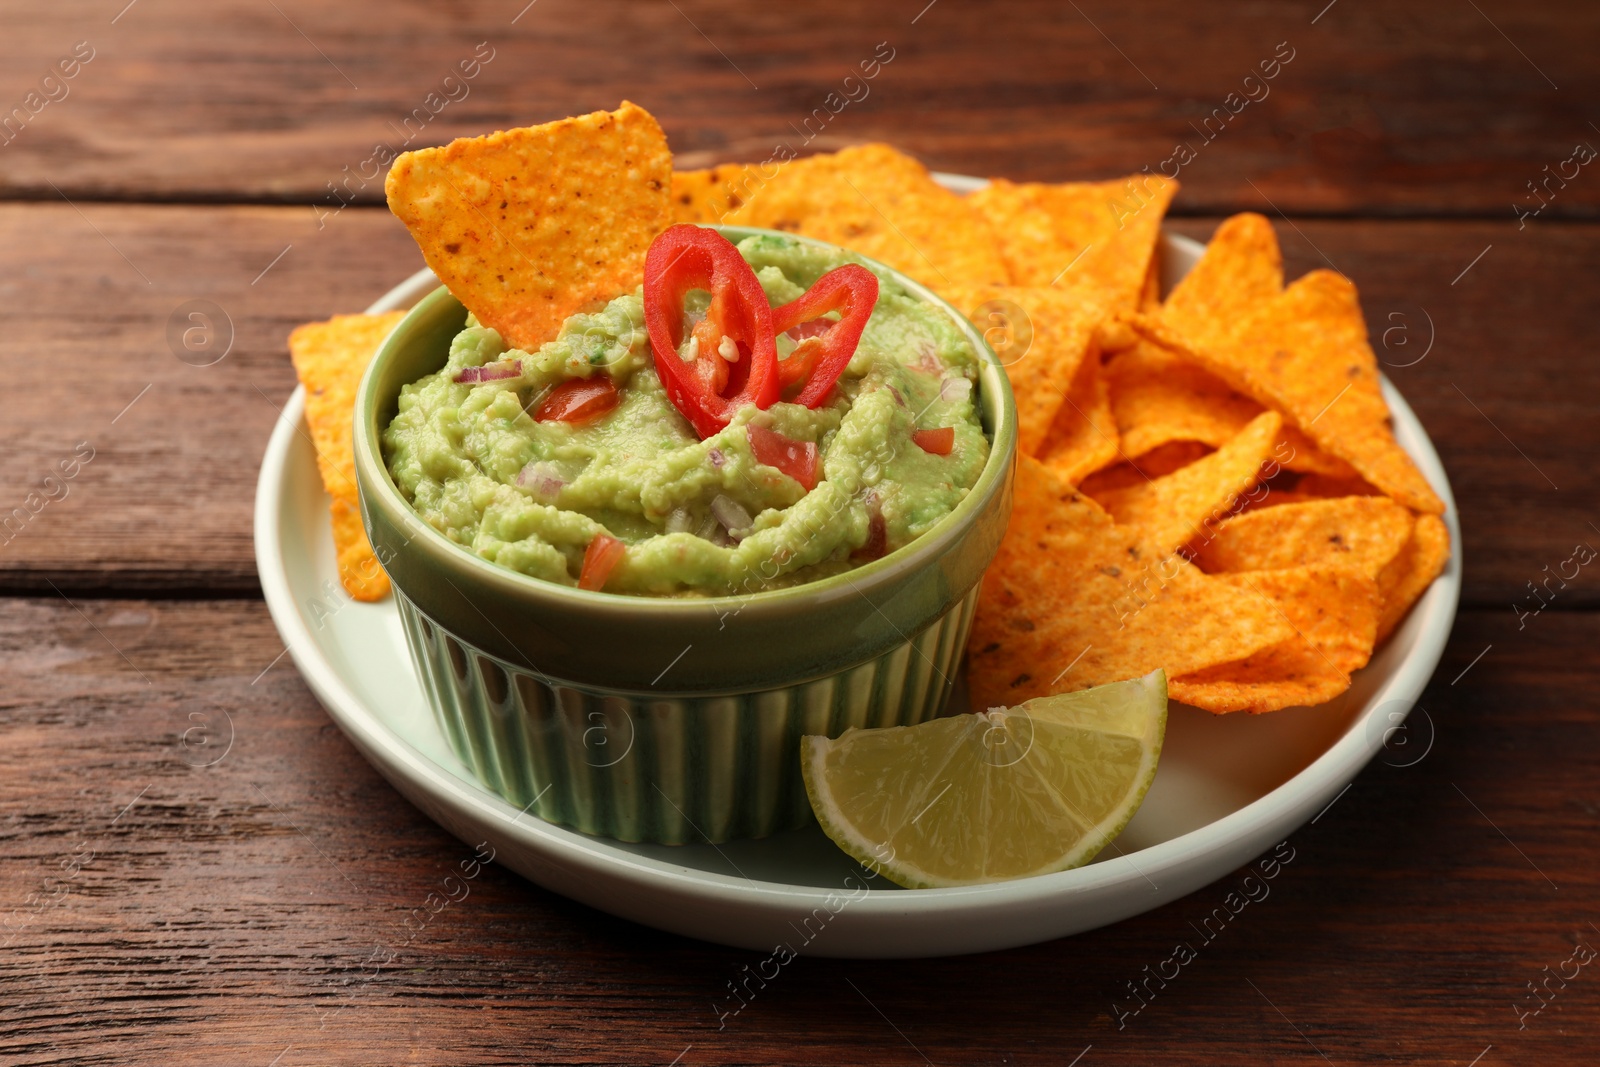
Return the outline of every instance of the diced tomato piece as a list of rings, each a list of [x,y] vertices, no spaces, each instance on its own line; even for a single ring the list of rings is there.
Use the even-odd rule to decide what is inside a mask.
[[[598,533],[586,549],[579,579],[579,588],[594,591],[602,589],[616,566],[624,556],[626,547],[623,542],[605,533]]]
[[[759,463],[773,467],[797,481],[809,491],[816,486],[818,478],[818,451],[815,443],[794,440],[769,429],[752,424],[746,428],[753,455]]]
[[[620,401],[619,392],[613,380],[603,374],[586,379],[578,378],[567,380],[554,388],[536,410],[534,416],[536,421],[560,421],[575,425],[581,425],[594,421],[614,409]]]
[[[949,455],[953,449],[955,431],[953,427],[913,431],[912,438],[915,444],[927,453],[943,456]]]

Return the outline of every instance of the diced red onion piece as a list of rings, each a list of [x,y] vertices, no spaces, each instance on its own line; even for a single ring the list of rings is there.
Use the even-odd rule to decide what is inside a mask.
[[[940,388],[940,398],[947,402],[959,402],[968,399],[972,394],[972,382],[968,379],[961,377],[944,379]]]
[[[746,530],[753,524],[753,518],[743,506],[726,494],[718,494],[711,503],[711,512],[727,531]]]
[[[725,455],[719,448],[713,447],[708,452],[708,458],[714,468],[719,469],[725,464]]]
[[[887,533],[886,522],[877,493],[869,490],[862,498],[868,509],[868,536],[864,544],[852,553],[852,558],[868,561],[880,558],[887,552]]]
[[[520,377],[522,373],[520,358],[493,362],[477,367],[464,368],[452,379],[457,383],[479,383]]]
[[[666,531],[670,533],[688,532],[692,524],[692,517],[687,507],[678,507],[671,512],[666,519],[665,526]]]
[[[566,483],[557,467],[552,463],[545,461],[534,461],[526,465],[517,475],[516,484],[536,497],[546,501],[554,500]]]

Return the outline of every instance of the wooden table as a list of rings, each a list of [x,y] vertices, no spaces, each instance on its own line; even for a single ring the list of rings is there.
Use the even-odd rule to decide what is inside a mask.
[[[0,14],[0,106],[26,108],[0,145],[0,450],[0,944],[0,1061],[7,1064],[784,1063],[1596,1063],[1600,976],[1579,964],[1599,945],[1600,573],[1586,569],[1537,614],[1528,590],[1583,543],[1600,546],[1595,308],[1600,171],[1571,163],[1577,144],[1600,145],[1600,7],[1441,0],[1407,7],[1343,0],[1220,7],[1190,3],[926,3],[778,5],[557,0],[333,5],[297,0],[6,0]],[[335,729],[287,660],[260,598],[249,532],[254,482],[269,430],[294,384],[283,339],[296,322],[359,309],[421,262],[361,165],[376,144],[424,143],[611,106],[626,96],[654,110],[687,166],[885,139],[946,170],[1042,179],[1105,177],[1156,166],[1190,144],[1174,228],[1203,238],[1225,213],[1258,209],[1277,219],[1293,272],[1331,263],[1360,284],[1378,353],[1438,444],[1460,502],[1467,570],[1461,614],[1437,677],[1423,698],[1432,751],[1375,762],[1328,811],[1289,839],[1295,859],[1250,908],[1134,1016],[1130,994],[1246,872],[1118,926],[1015,952],[913,963],[801,960],[722,1030],[710,1005],[754,957],[612,920],[492,866],[418,937],[402,921],[470,851],[397,797]],[[882,48],[893,56],[869,88],[805,144],[805,121],[856,65]],[[237,728],[232,751],[213,767],[186,762],[182,732],[225,710]],[[1260,62],[1290,52],[1264,99],[1218,113]],[[216,336],[181,338],[189,301],[222,309]],[[446,75],[476,57],[476,77],[446,84]]]

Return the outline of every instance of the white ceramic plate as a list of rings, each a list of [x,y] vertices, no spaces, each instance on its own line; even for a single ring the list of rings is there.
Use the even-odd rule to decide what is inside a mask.
[[[1384,381],[1397,436],[1446,503],[1454,555],[1444,572],[1343,698],[1318,708],[1219,717],[1174,704],[1158,774],[1139,813],[1096,862],[1077,870],[993,885],[907,892],[877,880],[869,892],[852,891],[860,870],[814,827],[758,841],[682,847],[619,843],[542,822],[479,785],[448,748],[414,676],[394,602],[353,603],[339,587],[327,510],[298,389],[278,419],[258,482],[254,528],[259,575],[272,617],[302,675],[351,741],[404,796],[450,832],[471,845],[488,840],[500,861],[545,888],[614,914],[672,932],[764,952],[784,943],[801,953],[845,957],[916,957],[979,952],[1044,941],[1121,920],[1177,899],[1225,875],[1282,840],[1332,800],[1379,750],[1431,678],[1454,620],[1461,574],[1460,536],[1451,489],[1431,443],[1402,396]],[[1165,289],[1191,268],[1203,246],[1169,233],[1163,245]],[[386,294],[369,311],[408,307],[439,284],[426,269]],[[940,176],[948,186],[964,193],[982,184],[978,179]]]

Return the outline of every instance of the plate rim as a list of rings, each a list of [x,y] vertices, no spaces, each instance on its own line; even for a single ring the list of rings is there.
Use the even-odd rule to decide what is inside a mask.
[[[827,887],[759,880],[693,868],[636,854],[563,826],[520,817],[519,809],[423,754],[368,709],[323,652],[297,609],[277,533],[290,448],[303,422],[304,390],[298,386],[277,418],[258,477],[253,524],[257,568],[268,610],[298,670],[329,714],[373,766],[428,817],[459,837],[458,825],[491,822],[523,848],[557,867],[577,868],[583,875],[622,880],[634,889],[732,906],[780,910],[784,916],[811,910],[838,892]],[[999,906],[1027,908],[1166,873],[1184,884],[1183,872],[1273,826],[1294,830],[1359,774],[1383,746],[1384,732],[1371,729],[1377,712],[1395,698],[1417,701],[1435,672],[1453,628],[1461,585],[1461,539],[1457,510],[1450,483],[1430,436],[1398,390],[1382,375],[1382,388],[1396,420],[1416,428],[1417,461],[1446,504],[1445,520],[1452,538],[1452,559],[1411,612],[1420,631],[1414,645],[1339,738],[1296,774],[1251,802],[1203,826],[1142,849],[1068,871],[992,884],[906,891],[881,889],[862,896],[849,910],[865,919],[949,916]],[[438,283],[426,266],[385,293],[367,309],[373,313],[403,306]],[[985,184],[982,179],[936,173],[942,183],[964,193]],[[1164,246],[1199,252],[1205,245],[1162,229]],[[1187,894],[1217,879],[1211,877],[1121,916],[1127,917]],[[1047,932],[1041,937],[984,942],[987,949],[1063,936]]]

